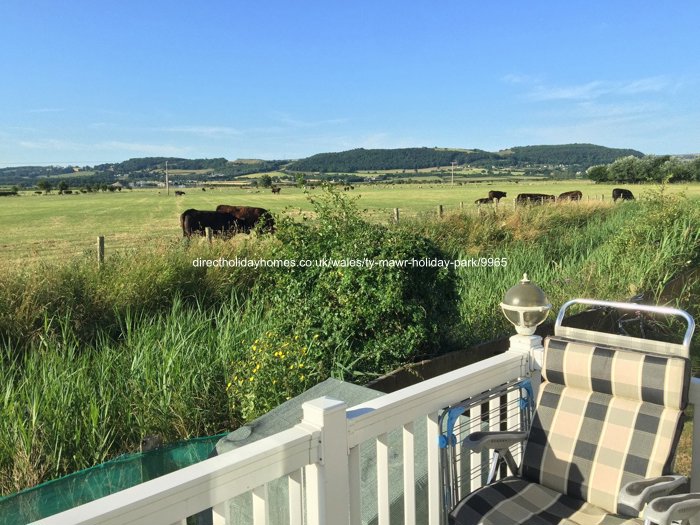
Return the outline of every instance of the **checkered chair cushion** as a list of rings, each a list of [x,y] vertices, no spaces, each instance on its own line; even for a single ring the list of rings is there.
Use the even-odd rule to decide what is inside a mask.
[[[459,525],[552,525],[556,524],[575,525],[640,525],[644,522],[640,519],[612,515],[593,505],[565,495],[535,483],[528,482],[519,478],[510,477],[482,488],[463,499],[451,513],[450,522]]]
[[[539,390],[536,411],[524,449],[521,477],[501,481],[472,493],[459,504],[451,516],[454,523],[503,525],[507,523],[550,524],[633,523],[637,521],[610,516],[601,521],[593,517],[618,513],[618,495],[622,486],[628,482],[670,473],[674,450],[680,436],[690,377],[689,360],[679,357],[657,355],[575,341],[559,337],[551,337],[546,340],[542,384]],[[547,516],[536,515],[538,507]],[[521,516],[514,520],[503,516]]]

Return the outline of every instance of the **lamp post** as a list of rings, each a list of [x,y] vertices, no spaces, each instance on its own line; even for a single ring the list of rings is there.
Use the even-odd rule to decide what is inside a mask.
[[[517,334],[510,338],[510,351],[525,353],[531,355],[530,365],[531,369],[541,366],[543,349],[541,336],[534,335],[536,328],[545,321],[552,306],[542,289],[530,281],[525,273],[522,280],[506,292],[504,299],[500,304],[505,316],[515,327]]]

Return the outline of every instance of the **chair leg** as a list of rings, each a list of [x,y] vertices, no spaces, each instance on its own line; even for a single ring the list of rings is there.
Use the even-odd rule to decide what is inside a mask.
[[[487,479],[486,484],[491,484],[495,479],[501,457],[498,451],[494,451],[489,472]]]

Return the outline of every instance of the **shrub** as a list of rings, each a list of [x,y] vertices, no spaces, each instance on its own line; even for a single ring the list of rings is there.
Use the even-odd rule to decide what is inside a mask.
[[[278,228],[279,247],[275,254],[277,258],[296,262],[295,267],[271,269],[259,283],[267,292],[271,316],[277,320],[280,333],[317,334],[323,370],[342,377],[354,378],[389,370],[422,354],[435,353],[449,349],[451,336],[457,318],[454,272],[446,268],[381,265],[380,261],[442,260],[447,258],[432,241],[407,231],[369,223],[362,219],[355,200],[328,188],[324,195],[312,201],[316,214],[314,224],[282,220]],[[327,261],[327,266],[300,267],[299,261]],[[376,263],[370,269],[367,260]]]

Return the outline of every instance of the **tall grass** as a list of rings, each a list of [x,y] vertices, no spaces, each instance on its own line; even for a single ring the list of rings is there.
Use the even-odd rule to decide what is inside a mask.
[[[229,430],[331,375],[360,382],[406,362],[512,332],[497,307],[506,290],[526,273],[547,292],[556,308],[574,295],[623,300],[643,290],[658,296],[665,281],[700,265],[700,203],[660,194],[648,200],[614,206],[597,203],[500,209],[410,221],[388,227],[364,222],[350,203],[336,196],[321,204],[313,222],[281,224],[277,236],[230,242],[169,243],[112,256],[100,270],[86,257],[64,265],[34,265],[0,272],[0,494],[11,492],[136,449],[144,436],[158,433],[169,441]],[[428,272],[416,270],[321,269],[310,272],[244,268],[210,269],[192,266],[194,258],[346,257],[404,258],[413,256],[452,259],[479,257],[505,258],[508,265]],[[699,314],[700,282],[696,271],[679,293],[678,305]]]
[[[498,305],[506,290],[518,282],[525,273],[546,291],[555,309],[572,297],[593,297],[614,300],[625,300],[642,292],[646,293],[645,301],[655,301],[661,294],[663,285],[674,276],[700,266],[700,203],[660,191],[637,203],[620,205],[598,202],[557,204],[552,206],[495,207],[477,214],[453,214],[441,221],[433,220],[410,223],[406,226],[433,238],[453,257],[459,259],[484,258],[504,258],[508,265],[496,267],[464,267],[457,269],[460,316],[465,344],[475,343],[506,333],[509,329]],[[693,311],[700,302],[700,283],[697,276],[688,281],[677,299],[680,306]]]
[[[241,412],[227,389],[233,362],[246,360],[250,340],[266,327],[262,309],[251,302],[241,304],[235,296],[217,308],[187,305],[176,297],[170,309],[160,314],[120,315],[121,337],[116,341],[101,335],[91,347],[83,345],[73,332],[68,318],[59,320],[61,337],[49,337],[30,352],[13,353],[13,348],[5,346],[0,381],[4,388],[0,402],[0,484],[4,493],[32,485],[44,479],[96,464],[127,450],[136,450],[143,436],[157,433],[168,441],[218,433],[241,424]]]

